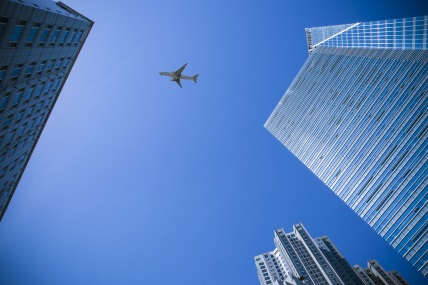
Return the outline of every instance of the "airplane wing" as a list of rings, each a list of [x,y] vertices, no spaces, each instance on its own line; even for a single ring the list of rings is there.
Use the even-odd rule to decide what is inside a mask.
[[[175,81],[180,87],[181,88],[182,88],[182,84],[181,86],[180,80],[175,80]]]
[[[174,72],[174,74],[178,75],[176,76],[181,76],[182,71],[184,70],[187,64],[188,63],[184,64],[181,68]]]

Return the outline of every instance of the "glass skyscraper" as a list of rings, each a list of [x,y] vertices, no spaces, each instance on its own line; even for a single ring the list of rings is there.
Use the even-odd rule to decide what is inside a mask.
[[[0,220],[2,219],[27,164],[63,86],[82,47],[93,25],[92,21],[61,2],[55,2],[51,0],[6,0],[0,2]]]
[[[300,71],[267,121],[265,127],[334,192],[340,198],[392,246],[425,276],[428,274],[428,203],[427,180],[428,94],[428,16],[305,29],[310,54]]]

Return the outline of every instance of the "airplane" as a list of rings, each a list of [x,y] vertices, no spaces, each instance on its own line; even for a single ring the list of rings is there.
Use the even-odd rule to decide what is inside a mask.
[[[189,76],[181,75],[182,72],[185,68],[187,64],[186,62],[181,68],[176,71],[172,71],[171,73],[167,72],[159,72],[159,73],[162,77],[163,75],[172,77],[170,81],[174,81],[175,82],[182,88],[182,86],[180,82],[181,79],[189,80],[193,80],[196,84],[197,82],[197,78],[199,75],[200,74],[195,74],[193,77]]]

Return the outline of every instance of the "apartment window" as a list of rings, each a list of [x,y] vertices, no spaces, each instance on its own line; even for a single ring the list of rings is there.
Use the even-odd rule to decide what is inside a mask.
[[[0,101],[0,112],[2,112],[5,108],[8,102],[10,95],[10,93],[8,93],[4,95]]]
[[[1,81],[4,77],[6,73],[7,67],[9,66],[0,66],[0,83]]]
[[[11,79],[9,80],[13,81],[16,81],[18,78],[21,72],[23,65],[24,64],[17,64],[13,70],[11,75]]]
[[[42,72],[45,66],[47,61],[45,60],[46,61],[42,61],[39,65],[37,71],[37,75],[40,75]]]
[[[27,124],[24,124],[18,128],[16,134],[18,135],[16,136],[21,136],[24,132],[24,131],[26,128]]]
[[[21,37],[25,27],[25,21],[18,21],[18,22],[14,28],[10,37],[8,46],[11,47],[16,47]]]
[[[7,144],[11,142],[13,137],[14,137],[15,133],[16,130],[14,130],[8,134],[7,135],[5,139],[5,143]]]
[[[43,33],[40,39],[39,46],[44,46],[45,43],[51,31],[52,25],[48,25],[43,32]]]
[[[50,91],[51,90],[49,90],[53,82],[54,81],[50,81],[46,83],[45,90],[46,93]]]
[[[78,44],[79,43],[83,33],[83,30],[82,30],[78,32],[74,42],[76,43],[74,44]]]
[[[22,119],[25,109],[21,110],[16,116],[16,121],[18,122]]]
[[[47,72],[50,72],[52,69],[54,65],[55,61],[56,60],[54,60],[50,61],[47,65]]]
[[[27,129],[27,131],[31,130],[33,127],[35,123],[36,119],[34,119],[28,124]]]
[[[7,18],[1,17],[0,18],[0,42],[1,40],[3,35],[6,29],[7,23]]]
[[[27,67],[25,76],[26,78],[30,77],[34,69],[36,62],[31,62]]]
[[[77,32],[77,29],[74,29],[70,34],[69,38],[68,39],[67,45],[70,45],[72,42],[74,37]]]
[[[67,28],[63,33],[60,38],[59,43],[60,46],[63,46],[66,39],[70,31],[70,28]]]
[[[37,119],[36,124],[38,125],[42,122],[44,115],[44,113],[40,115]]]
[[[52,88],[52,90],[56,90],[56,88],[57,88],[59,83],[61,79],[60,77],[59,79],[55,79],[57,80],[53,83]]]
[[[24,89],[20,89],[13,97],[12,102],[12,108],[16,107],[20,101],[20,100],[23,95]]]
[[[39,85],[35,91],[35,94],[34,92],[35,97],[37,97],[41,95],[41,92],[44,86],[44,84],[40,84],[42,85]]]
[[[28,101],[31,97],[35,88],[35,85],[31,86],[31,87],[27,89],[26,94],[25,92],[24,102]]]
[[[2,126],[2,128],[3,130],[8,128],[11,121],[12,121],[13,115],[9,115],[4,122]]]
[[[67,68],[69,64],[71,58],[69,57],[66,59],[65,59],[64,63],[63,68]]]
[[[35,23],[32,28],[31,27],[30,33],[27,37],[25,45],[25,47],[31,47],[33,43],[36,36],[37,35],[40,28],[40,23]]]
[[[62,64],[64,60],[64,58],[62,58],[58,60],[55,65],[55,69],[58,70]]]
[[[31,116],[32,113],[34,109],[35,105],[34,103],[27,111],[26,117],[27,115],[27,117]]]
[[[58,38],[59,34],[60,35],[62,28],[60,27],[59,26],[55,32],[54,32],[49,44],[50,46],[54,46],[55,43]]]

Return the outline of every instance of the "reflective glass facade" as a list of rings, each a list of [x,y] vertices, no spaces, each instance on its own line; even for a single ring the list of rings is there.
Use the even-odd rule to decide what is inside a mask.
[[[328,26],[324,34],[321,28],[312,28],[307,41],[313,43],[310,56],[267,121],[265,127],[365,221],[426,277],[428,270],[428,203],[427,180],[428,94],[428,53],[426,49],[427,27],[427,16],[401,19],[405,24],[404,32],[394,36],[402,41],[401,46],[395,41],[392,49],[380,45],[378,40],[385,36],[370,32],[377,39],[373,45],[364,37],[357,37],[357,41],[346,36],[344,41],[332,38],[332,34],[341,37],[361,28],[364,34],[382,24],[387,28],[390,23],[397,25],[401,20],[390,20],[339,26],[347,31],[338,34]],[[406,30],[413,31],[407,38]],[[408,22],[418,25],[407,27]]]
[[[428,16],[415,17],[367,22],[344,25],[340,25],[323,27],[318,27],[306,29],[307,38],[309,51],[312,52],[317,46],[351,47],[380,48],[417,50],[426,50],[428,41],[427,37],[428,21]]]
[[[0,220],[2,219],[20,179],[63,86],[80,51],[91,29],[93,22],[64,4],[48,0],[8,0],[0,2]],[[82,35],[81,38],[73,37],[76,33]]]

